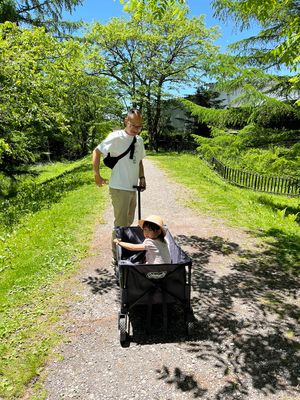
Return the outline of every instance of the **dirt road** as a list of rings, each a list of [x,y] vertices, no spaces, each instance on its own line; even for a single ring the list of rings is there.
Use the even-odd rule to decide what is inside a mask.
[[[45,388],[48,392],[47,400],[76,399],[114,400],[119,399],[158,400],[188,399],[231,400],[245,399],[258,400],[300,400],[299,378],[300,374],[299,328],[296,319],[299,314],[299,302],[296,297],[298,286],[286,276],[270,273],[275,261],[261,245],[244,231],[226,226],[223,221],[200,215],[182,204],[192,193],[173,182],[151,160],[145,160],[145,166],[148,188],[142,196],[142,216],[153,213],[162,215],[176,241],[193,259],[193,280],[192,303],[194,312],[197,319],[195,335],[187,340],[183,331],[172,331],[166,335],[158,329],[149,335],[142,333],[132,339],[129,347],[120,347],[117,326],[117,317],[119,309],[118,291],[110,264],[110,238],[112,222],[112,211],[110,206],[105,215],[106,224],[97,224],[91,250],[91,255],[82,262],[82,267],[72,283],[73,298],[70,302],[68,313],[64,316],[64,332],[66,340],[55,352],[63,357],[51,361],[46,368]],[[277,306],[277,314],[271,305],[275,302]]]

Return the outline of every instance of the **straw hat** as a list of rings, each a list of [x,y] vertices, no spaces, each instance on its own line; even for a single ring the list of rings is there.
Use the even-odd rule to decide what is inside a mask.
[[[166,234],[163,221],[161,217],[158,215],[151,215],[146,218],[138,221],[139,226],[140,226],[142,229],[145,221],[150,222],[155,224],[159,226],[161,229],[164,235]]]

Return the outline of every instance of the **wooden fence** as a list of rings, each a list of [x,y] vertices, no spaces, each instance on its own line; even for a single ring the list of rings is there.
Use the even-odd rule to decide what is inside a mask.
[[[300,196],[300,179],[289,177],[279,177],[262,175],[255,173],[240,170],[232,168],[226,166],[216,159],[217,158],[211,157],[210,163],[218,174],[228,181],[232,184],[242,187],[251,189],[257,191],[275,194],[287,195],[292,196]]]

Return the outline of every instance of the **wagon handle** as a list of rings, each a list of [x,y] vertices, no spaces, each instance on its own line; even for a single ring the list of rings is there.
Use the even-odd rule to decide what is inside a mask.
[[[134,184],[133,188],[137,189],[138,195],[138,220],[141,220],[141,194],[140,196],[141,191],[145,188],[143,186],[135,185]]]

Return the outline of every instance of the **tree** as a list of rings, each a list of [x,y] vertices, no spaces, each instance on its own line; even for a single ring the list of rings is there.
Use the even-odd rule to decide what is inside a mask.
[[[218,92],[214,90],[213,86],[208,84],[209,85],[203,85],[197,88],[196,93],[191,95],[186,96],[185,99],[190,101],[195,104],[208,108],[222,108],[221,104],[223,100],[218,100],[219,94]],[[207,123],[199,120],[195,117],[193,117],[191,113],[189,113],[190,127],[191,133],[209,137],[210,135],[210,129]]]
[[[0,135],[0,168],[10,174],[20,165],[28,164],[38,159],[43,152],[50,152],[53,159],[81,157],[91,150],[95,140],[99,140],[110,130],[113,114],[119,112],[116,103],[114,90],[110,88],[107,78],[90,76],[84,71],[88,66],[89,53],[85,46],[74,40],[60,42],[45,32],[45,28],[23,29],[11,23],[0,24],[0,47],[1,51],[0,68],[0,80],[1,84],[0,101],[0,116],[1,120]]]
[[[48,31],[57,32],[63,32],[72,30],[77,28],[80,24],[72,22],[62,21],[62,13],[64,9],[72,13],[76,6],[82,4],[83,0],[14,0],[1,0],[0,9],[0,23],[3,23],[7,21],[14,22],[18,25],[32,26],[39,27],[44,26]]]
[[[252,170],[262,173],[299,176],[300,157],[299,134],[300,113],[298,107],[267,96],[254,90],[250,85],[245,90],[244,96],[247,101],[247,106],[235,107],[224,109],[216,109],[199,106],[185,99],[181,100],[185,106],[200,122],[208,124],[211,129],[211,137],[193,136],[199,145],[198,152],[209,161],[212,156],[216,157],[227,165],[247,170]]]
[[[89,153],[107,134],[112,128],[113,124],[120,121],[122,116],[122,111],[119,99],[116,95],[116,92],[107,78],[89,76],[82,70],[72,75],[72,82],[65,87],[65,91],[67,99],[65,106],[65,114],[68,118],[72,134],[67,147],[69,158],[76,158],[81,157]]]
[[[222,100],[218,100],[219,94],[218,92],[214,90],[214,87],[210,84],[206,85],[202,85],[200,86],[196,89],[196,93],[191,95],[186,96],[185,98],[198,105],[209,108],[222,108],[221,106]]]
[[[292,104],[299,98],[299,86],[297,89],[294,78],[289,75],[283,75],[281,76],[269,73],[262,68],[250,66],[245,66],[246,61],[246,57],[242,60],[238,57],[227,54],[222,54],[211,67],[209,73],[210,77],[217,81],[214,85],[216,90],[231,93],[235,91],[247,91],[244,89],[251,87],[252,96],[243,98],[243,102],[245,105],[245,100],[253,103],[253,98],[258,97],[254,101],[260,102],[260,97],[262,94],[281,99]],[[257,96],[254,95],[256,91]]]
[[[165,14],[158,20],[153,16],[151,11],[145,10],[141,19],[136,19],[133,15],[129,21],[118,18],[113,19],[106,26],[96,22],[86,36],[89,46],[93,46],[95,51],[99,51],[105,61],[105,66],[94,66],[93,73],[108,76],[114,79],[120,87],[120,92],[129,97],[133,106],[144,108],[151,145],[156,147],[156,140],[162,108],[162,100],[167,97],[171,89],[178,88],[183,85],[190,85],[192,81],[196,81],[216,56],[217,48],[212,44],[217,35],[216,29],[206,29],[202,17],[188,19],[186,7],[181,15]]]
[[[39,143],[42,137],[48,137],[47,131],[51,134],[58,132],[64,133],[68,131],[66,122],[62,113],[57,106],[61,105],[62,101],[57,94],[58,88],[49,83],[49,75],[55,81],[52,71],[54,65],[53,61],[62,47],[57,45],[56,41],[44,32],[42,28],[31,30],[22,30],[12,23],[0,24],[0,39],[1,57],[0,64],[1,86],[0,103],[1,127],[1,137],[8,147],[2,154],[0,162],[2,169],[8,170],[22,164],[34,161],[34,146],[39,147]],[[57,102],[56,108],[52,108],[50,104],[54,97]],[[35,132],[39,133],[38,137]]]
[[[300,52],[300,5],[299,0],[268,0],[264,1],[256,0],[213,0],[213,6],[215,9],[215,15],[223,20],[233,18],[236,23],[242,30],[250,26],[254,22],[260,25],[261,29],[258,35],[237,42],[230,46],[232,50],[240,53],[239,61],[247,65],[254,65],[265,68],[275,66],[279,68],[284,66],[295,72],[299,70]],[[300,90],[300,77],[298,73],[294,76],[288,78],[293,90]]]
[[[231,0],[227,1],[219,0],[213,0],[213,6],[215,9],[215,15],[223,20],[226,20],[231,17],[241,29],[249,28],[250,24],[254,22],[258,23],[262,29],[258,35],[238,42],[233,48],[240,48],[248,49],[248,56],[250,56],[259,63],[275,65],[279,66],[284,65],[294,68],[299,61],[300,49],[300,5],[299,0],[267,0],[262,2],[259,0]],[[258,44],[262,44],[258,49],[252,46]]]

